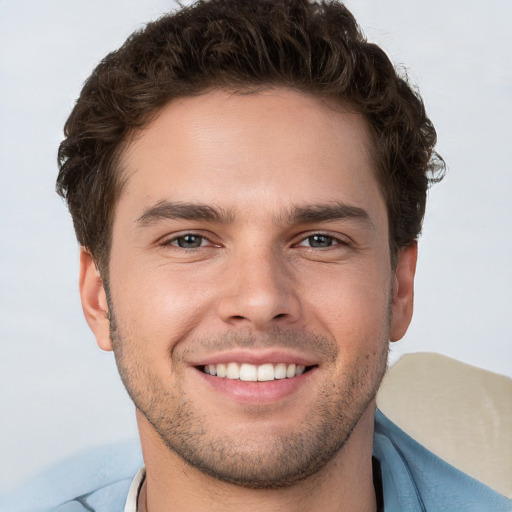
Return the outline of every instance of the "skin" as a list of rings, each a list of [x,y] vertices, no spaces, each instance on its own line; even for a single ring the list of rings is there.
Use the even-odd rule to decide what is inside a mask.
[[[81,254],[80,289],[85,316],[102,350],[114,350],[121,376],[135,404],[147,475],[139,501],[142,510],[157,511],[248,510],[271,511],[368,511],[376,509],[371,467],[375,394],[386,367],[388,343],[403,337],[412,315],[416,244],[401,250],[395,270],[390,259],[386,208],[369,154],[369,130],[362,116],[318,98],[283,88],[244,95],[219,90],[173,101],[129,143],[121,161],[126,184],[115,210],[109,274],[109,300],[91,255],[84,249]],[[263,363],[284,361],[306,364],[311,370],[299,377],[266,383],[246,383],[203,374],[203,364],[233,361]]]

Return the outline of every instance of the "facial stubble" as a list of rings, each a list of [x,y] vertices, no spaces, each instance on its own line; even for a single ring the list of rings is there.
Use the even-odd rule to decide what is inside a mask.
[[[373,401],[387,366],[388,342],[391,302],[387,306],[386,322],[379,352],[362,356],[357,363],[332,373],[338,378],[326,379],[316,394],[316,399],[303,424],[288,432],[280,432],[275,435],[254,435],[239,428],[235,429],[236,434],[228,435],[227,431],[217,432],[212,428],[207,416],[197,404],[197,397],[191,397],[179,384],[180,362],[187,350],[173,350],[169,357],[169,375],[175,372],[174,387],[162,380],[138,348],[136,340],[117,323],[111,296],[107,293],[110,322],[110,334],[120,376],[134,404],[151,425],[166,447],[192,467],[219,480],[247,488],[270,489],[289,487],[317,473],[342,450],[366,409]],[[231,346],[246,347],[272,344],[280,348],[289,346],[293,339],[298,346],[318,346],[326,361],[337,361],[338,349],[335,339],[304,332],[273,329],[260,336],[233,332],[227,336],[204,340],[187,340],[186,345]],[[252,415],[255,424],[264,418],[261,412],[247,408],[246,415]]]

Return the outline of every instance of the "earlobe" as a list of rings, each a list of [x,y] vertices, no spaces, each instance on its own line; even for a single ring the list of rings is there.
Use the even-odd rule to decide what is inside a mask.
[[[390,330],[390,341],[398,341],[404,336],[411,321],[413,310],[414,280],[417,258],[417,242],[399,250],[397,267],[395,273],[393,286],[392,307],[392,312]]]
[[[90,252],[83,247],[80,252],[80,261],[79,284],[80,294],[83,312],[86,320],[96,338],[98,346],[103,350],[108,351],[112,350],[112,346],[110,336],[110,325],[108,307],[103,282]]]

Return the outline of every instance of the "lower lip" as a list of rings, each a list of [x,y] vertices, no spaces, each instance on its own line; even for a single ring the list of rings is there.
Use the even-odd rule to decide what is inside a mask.
[[[241,403],[257,405],[274,403],[284,399],[296,392],[302,387],[307,384],[317,371],[316,366],[301,375],[290,378],[259,382],[245,381],[218,377],[207,374],[195,368],[194,369],[202,380],[215,391],[231,398]]]

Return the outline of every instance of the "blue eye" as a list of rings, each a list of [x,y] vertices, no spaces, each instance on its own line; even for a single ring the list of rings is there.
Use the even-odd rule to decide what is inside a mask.
[[[170,241],[170,244],[186,249],[193,249],[198,248],[202,246],[207,243],[207,240],[202,236],[194,234],[188,234],[181,236],[177,237]]]
[[[302,246],[308,246],[314,248],[327,248],[339,244],[339,241],[335,238],[331,236],[320,234],[314,234],[304,239],[300,244]]]
[[[314,234],[302,239],[298,244],[299,247],[308,247],[314,249],[328,249],[331,247],[339,245],[346,245],[344,242],[333,236],[327,235],[320,233],[316,233]]]

